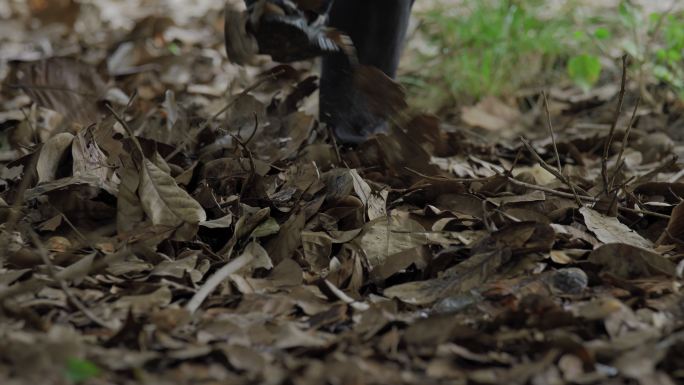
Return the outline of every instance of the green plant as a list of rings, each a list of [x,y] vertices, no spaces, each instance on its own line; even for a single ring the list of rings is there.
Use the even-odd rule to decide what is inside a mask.
[[[590,40],[583,37],[587,36],[581,32],[577,34],[583,42],[580,56],[598,58],[597,52],[614,60],[624,52],[630,56],[632,64],[632,71],[639,83],[642,94],[647,100],[651,97],[646,89],[646,83],[653,80],[661,81],[671,87],[680,97],[684,99],[684,61],[682,55],[684,51],[684,12],[673,13],[669,11],[652,13],[648,15],[646,11],[627,0],[623,0],[618,6],[615,18],[588,18],[583,23],[583,28],[588,29],[598,24],[609,25],[614,33],[603,27],[597,30]],[[586,89],[586,79],[579,79],[572,76],[584,63],[576,61],[568,65],[568,71],[571,77],[577,84]],[[619,52],[607,50],[606,46],[619,46]],[[589,40],[595,43],[592,50],[591,45]]]
[[[71,382],[76,383],[81,383],[86,381],[89,379],[96,377],[100,374],[100,370],[95,364],[90,361],[82,359],[76,358],[69,358],[66,363],[66,376]]]
[[[611,60],[619,64],[618,58],[624,53],[630,54],[632,64],[630,78],[638,81],[644,97],[648,100],[649,96],[646,85],[660,80],[684,99],[684,11],[663,11],[651,14],[627,0],[621,1],[616,9],[600,12],[590,5],[582,7],[572,2],[564,2],[562,9],[549,10],[548,2],[541,0],[463,0],[458,4],[437,5],[417,16],[421,23],[419,30],[420,52],[413,55],[413,64],[401,79],[411,92],[414,106],[434,110],[474,101],[485,95],[509,95],[530,87],[545,87],[570,81],[583,90],[588,91],[602,79],[603,64]]]
[[[569,59],[567,67],[569,75],[572,81],[585,91],[589,91],[594,86],[598,80],[600,75],[602,66],[601,65],[600,60],[597,56],[585,54],[580,54]]]
[[[661,15],[655,15],[650,19],[655,20],[656,25],[660,19],[663,31],[663,41],[661,47],[656,52],[655,63],[653,67],[653,74],[659,79],[672,86],[678,94],[680,98],[684,99],[684,13],[679,14]]]
[[[590,90],[598,81],[601,75],[602,67],[600,56],[596,52],[589,53],[585,51],[570,57],[567,62],[567,73],[573,83],[586,92]],[[603,42],[612,38],[612,34],[610,30],[604,27],[594,27],[593,32],[589,33],[582,30],[574,32],[574,40],[576,43],[576,50],[582,49],[586,50],[586,47],[596,45],[599,51],[605,50]],[[573,49],[569,49],[568,55],[572,53]],[[597,23],[601,20],[595,20]]]
[[[464,0],[460,6],[438,6],[418,16],[422,24],[420,32],[431,50],[418,58],[419,69],[417,77],[407,76],[402,80],[418,95],[417,100],[427,103],[433,102],[435,98],[454,102],[465,99],[476,99],[484,95],[509,93],[527,86],[541,85],[549,75],[553,75],[558,57],[568,51],[567,39],[572,29],[572,22],[563,11],[554,16],[545,14],[546,2],[538,0],[502,1],[488,0]]]

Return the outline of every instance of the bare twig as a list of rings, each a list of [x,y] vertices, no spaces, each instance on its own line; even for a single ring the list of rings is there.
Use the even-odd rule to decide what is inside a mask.
[[[558,173],[561,177],[561,181],[567,185],[575,196],[575,200],[579,208],[582,204],[581,200],[577,197],[577,193],[576,189],[569,176],[563,175],[563,171],[560,159],[560,155],[558,149],[556,141],[555,134],[552,123],[549,108],[548,99],[546,93],[542,92],[544,102],[544,106],[547,122],[549,133],[551,137],[558,170]]]
[[[439,182],[482,182],[490,179],[486,177],[480,178],[453,178],[442,176],[431,176],[420,172],[414,169],[408,167],[404,167],[404,169],[418,176],[428,180]]]
[[[329,136],[333,144],[333,148],[334,148],[338,163],[338,164],[342,164],[343,162],[341,155],[340,149],[336,139],[335,135],[331,126],[327,125],[326,124],[326,128],[328,132],[328,136]]]
[[[510,183],[526,188],[540,191],[564,198],[573,199],[576,197],[588,203],[595,203],[598,201],[595,197],[581,195],[577,195],[560,191],[545,187],[520,181],[512,177],[501,175],[508,179]],[[670,216],[652,211],[644,210],[640,210],[619,206],[618,205],[618,210],[631,213],[651,216],[664,219],[669,219]]]
[[[558,179],[569,188],[576,197],[573,197],[578,205],[578,207],[582,205],[581,199],[580,199],[575,187],[573,183],[560,172],[560,170],[556,170],[543,159],[530,144],[522,137],[521,140],[525,146],[542,168],[550,173]]]
[[[656,168],[651,170],[645,174],[638,177],[632,185],[636,185],[637,186],[652,180],[660,173],[676,164],[678,159],[677,155],[672,155],[667,159],[661,162]]]
[[[559,153],[553,128],[550,113],[548,100],[546,92],[542,91],[542,95],[544,103],[544,106],[547,123],[547,127],[551,138],[556,160],[556,164],[559,172],[562,174],[562,167],[560,159]]]
[[[244,254],[225,265],[214,273],[200,288],[186,305],[186,310],[191,314],[198,310],[199,308],[206,299],[218,286],[222,282],[230,276],[249,264],[254,259],[254,255],[251,253],[244,253]]]
[[[640,105],[641,99],[642,98],[638,98],[633,110],[632,116],[624,134],[621,147],[616,160],[616,166],[608,186],[608,190],[610,190],[614,184],[616,179],[619,172],[623,167],[622,160],[626,148],[628,144],[629,137],[633,126],[635,122],[636,118],[637,111]]]
[[[256,174],[256,169],[252,152],[247,148],[246,143],[243,143],[237,136],[230,134],[232,138],[236,141],[236,146],[243,149],[246,153],[248,157],[250,169],[248,178],[243,182],[239,197],[239,202],[241,201],[244,194],[246,190],[251,183]],[[242,166],[242,162],[240,162],[241,168]]]
[[[607,166],[610,148],[615,135],[615,130],[621,114],[626,89],[627,73],[627,55],[622,55],[622,72],[621,85],[618,98],[618,103],[610,129],[608,136],[605,142],[601,162],[601,173],[603,181],[603,185],[604,193],[608,194],[609,187],[608,170]]]
[[[106,107],[110,113],[114,116],[115,120],[121,125],[129,136],[139,152],[140,156],[144,159],[144,152],[142,146],[135,135],[135,134],[128,124],[119,113],[118,113],[110,106],[106,104]]]

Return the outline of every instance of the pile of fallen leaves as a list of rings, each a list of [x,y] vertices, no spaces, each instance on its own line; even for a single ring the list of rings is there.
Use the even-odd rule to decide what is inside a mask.
[[[489,98],[441,122],[432,116],[404,111],[393,130],[352,149],[339,145],[315,118],[317,79],[310,64],[278,65],[263,57],[251,67],[231,64],[223,54],[222,1],[112,1],[31,1],[0,3],[0,58],[0,79],[4,82],[0,98],[0,383],[5,384],[122,383],[301,384],[471,383],[476,384],[671,384],[684,382],[684,302],[680,287],[684,268],[684,170],[676,160],[683,147],[677,142],[684,127],[684,107],[655,83],[650,90],[658,104],[638,104],[636,89],[625,77],[585,95],[563,88],[521,97],[514,103]],[[515,138],[523,131],[536,140]]]

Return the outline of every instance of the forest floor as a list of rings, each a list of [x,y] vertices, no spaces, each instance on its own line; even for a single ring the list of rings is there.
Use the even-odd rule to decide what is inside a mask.
[[[392,111],[393,129],[351,149],[336,142],[317,120],[316,64],[308,62],[282,66],[263,56],[255,65],[239,66],[225,58],[222,1],[143,0],[41,1],[0,1],[0,274],[0,384],[50,384],[671,384],[684,383],[684,168],[678,158],[684,153],[684,103],[660,84],[637,84],[618,59],[616,75],[588,92],[552,85],[517,98],[489,97],[435,116],[408,107]],[[649,100],[639,101],[642,90],[648,90]]]

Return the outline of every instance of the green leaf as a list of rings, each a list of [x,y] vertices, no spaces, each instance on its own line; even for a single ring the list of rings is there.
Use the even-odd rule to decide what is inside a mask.
[[[667,51],[667,58],[669,61],[674,63],[682,60],[682,56],[681,52],[677,50],[672,49]]]
[[[594,35],[596,39],[603,40],[608,39],[612,36],[611,35],[610,31],[605,28],[601,27],[599,27],[594,31]]]
[[[169,51],[174,55],[180,55],[181,51],[181,50],[178,44],[174,43],[170,43],[168,46]]]
[[[602,67],[599,58],[595,56],[586,54],[582,54],[571,58],[568,63],[568,73],[571,79],[581,88],[586,92],[598,81]]]
[[[74,358],[69,358],[66,364],[66,377],[71,381],[75,383],[81,383],[87,380],[98,376],[101,372],[99,368],[92,362],[84,359]]]
[[[619,13],[620,19],[624,25],[628,27],[633,28],[637,26],[638,15],[636,9],[626,1],[622,1],[619,6]]]
[[[623,42],[623,48],[626,53],[635,58],[640,59],[642,55],[640,53],[639,49],[634,41],[630,40],[628,40]]]
[[[672,73],[667,67],[660,65],[656,65],[653,69],[653,74],[659,79],[666,82],[673,82],[673,81],[675,77]]]

